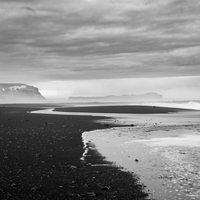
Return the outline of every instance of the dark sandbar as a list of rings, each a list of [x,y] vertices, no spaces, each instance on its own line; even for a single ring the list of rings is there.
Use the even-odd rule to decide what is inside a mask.
[[[108,106],[84,106],[59,108],[56,108],[55,111],[72,112],[82,112],[101,113],[112,113],[129,114],[153,114],[177,112],[189,111],[188,109],[174,108],[161,107],[149,106],[130,105],[112,105]]]
[[[0,199],[13,199],[17,200],[30,199],[82,199],[144,199],[147,195],[143,190],[143,186],[139,184],[133,174],[121,171],[117,167],[111,166],[101,166],[101,164],[109,164],[96,151],[90,150],[84,162],[80,160],[84,151],[81,135],[85,131],[89,131],[99,129],[105,129],[105,125],[93,121],[99,119],[107,119],[102,117],[78,116],[67,116],[36,114],[29,114],[26,112],[42,108],[39,106],[28,105],[24,106],[5,105],[0,107],[0,164]],[[100,166],[93,167],[92,164],[96,164]]]

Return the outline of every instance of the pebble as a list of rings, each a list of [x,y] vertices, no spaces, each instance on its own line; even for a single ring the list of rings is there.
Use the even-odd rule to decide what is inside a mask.
[[[93,192],[87,192],[87,195],[91,197],[95,197],[97,195]]]
[[[110,187],[109,186],[105,186],[101,188],[101,190],[106,191],[106,190],[110,190]]]

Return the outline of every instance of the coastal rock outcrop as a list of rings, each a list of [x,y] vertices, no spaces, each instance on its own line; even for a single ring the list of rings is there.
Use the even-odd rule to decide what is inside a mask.
[[[19,83],[0,83],[0,103],[42,103],[46,102],[46,100],[41,94],[39,91],[39,89],[33,86],[28,85]]]

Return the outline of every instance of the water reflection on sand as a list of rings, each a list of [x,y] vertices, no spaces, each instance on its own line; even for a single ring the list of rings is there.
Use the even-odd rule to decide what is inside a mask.
[[[168,200],[182,199],[187,200],[196,199],[194,200],[200,199],[200,131],[199,118],[192,117],[190,119],[185,116],[177,118],[177,122],[174,119],[170,122],[169,115],[165,118],[163,115],[160,119],[157,115],[149,121],[145,119],[149,123],[144,123],[144,117],[143,119],[143,124],[140,115],[138,121],[134,117],[134,121],[137,125],[133,127],[115,128],[110,129],[93,131],[84,133],[84,138],[94,143],[100,153],[101,153],[109,160],[124,168],[124,169],[138,174],[141,181],[146,185],[153,197],[157,199]]]

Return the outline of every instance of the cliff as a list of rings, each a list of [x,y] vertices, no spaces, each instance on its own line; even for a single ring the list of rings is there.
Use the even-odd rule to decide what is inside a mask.
[[[0,103],[42,103],[46,101],[46,100],[40,93],[38,88],[29,85],[18,83],[0,83]]]

